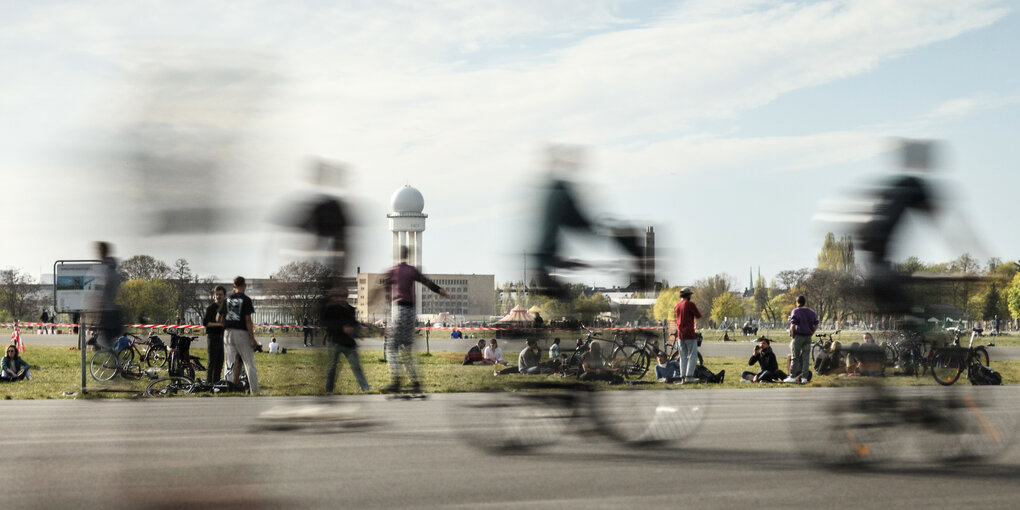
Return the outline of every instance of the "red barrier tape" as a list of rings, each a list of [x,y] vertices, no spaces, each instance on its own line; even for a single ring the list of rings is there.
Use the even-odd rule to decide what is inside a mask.
[[[427,330],[436,331],[451,331],[455,329],[461,331],[519,331],[523,329],[535,329],[533,328],[475,327],[431,326],[433,327],[417,327],[419,331]],[[151,329],[204,329],[204,326],[198,325],[145,324],[127,324],[123,327]],[[75,324],[26,322],[20,322],[18,326],[27,328],[36,327],[75,327]],[[650,326],[652,327],[623,327],[601,328],[589,328],[595,331],[622,331],[645,330],[661,330],[661,327]],[[304,328],[319,329],[319,326],[287,325],[270,325],[255,325],[255,328],[273,329],[282,328],[293,328],[297,329]],[[579,331],[564,329],[549,329],[543,328],[542,331]],[[13,327],[14,323],[2,323],[0,327]]]

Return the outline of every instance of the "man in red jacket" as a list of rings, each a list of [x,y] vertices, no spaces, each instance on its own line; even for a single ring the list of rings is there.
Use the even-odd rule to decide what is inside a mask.
[[[686,287],[681,290],[681,299],[676,305],[674,309],[677,327],[677,337],[679,344],[682,383],[691,383],[698,382],[694,376],[697,365],[697,337],[696,328],[697,320],[701,315],[697,307],[690,299],[693,291]]]

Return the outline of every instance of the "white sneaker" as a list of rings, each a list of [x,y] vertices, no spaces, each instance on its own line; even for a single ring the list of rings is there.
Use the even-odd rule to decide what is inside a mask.
[[[739,381],[742,383],[749,383],[753,382],[753,381],[746,379],[743,378]]]
[[[796,378],[792,376],[788,376],[787,378],[782,381],[782,382],[787,383],[793,383],[797,382],[797,379]]]

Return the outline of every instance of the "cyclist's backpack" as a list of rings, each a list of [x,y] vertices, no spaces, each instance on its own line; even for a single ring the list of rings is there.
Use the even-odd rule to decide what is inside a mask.
[[[968,378],[973,385],[1002,385],[1002,375],[989,367],[982,365],[972,365],[968,371]]]

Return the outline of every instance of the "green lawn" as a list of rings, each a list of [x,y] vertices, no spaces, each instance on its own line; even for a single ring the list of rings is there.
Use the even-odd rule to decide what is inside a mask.
[[[33,381],[0,384],[0,394],[5,399],[32,399],[77,398],[80,385],[80,351],[54,346],[33,346],[24,357],[32,366]],[[318,394],[323,391],[327,359],[325,350],[298,350],[284,355],[255,354],[260,383],[265,395],[297,395]],[[439,352],[430,356],[416,354],[424,384],[429,392],[463,392],[511,389],[514,382],[555,376],[493,375],[493,368],[488,366],[461,366],[461,353]],[[685,386],[668,385],[669,388],[742,388],[783,385],[778,384],[766,385],[739,383],[739,373],[748,369],[745,357],[707,357],[706,364],[713,371],[727,370],[725,384]],[[362,351],[362,364],[373,392],[388,382],[388,371],[379,351]],[[131,380],[116,378],[109,387],[133,391],[122,393],[88,393],[89,397],[127,397],[143,390],[149,379]],[[1009,384],[1020,380],[1020,361],[996,361],[991,364]],[[338,375],[337,393],[360,393],[344,360]],[[931,376],[912,377],[890,376],[881,379],[887,385],[934,385]],[[840,386],[854,384],[862,378],[846,378],[817,375],[810,386]],[[654,383],[643,385],[605,386],[611,389],[660,389],[668,386]],[[88,389],[98,389],[100,384],[88,377]],[[195,348],[193,353],[205,359],[206,350]],[[516,359],[516,352],[506,352],[506,359]],[[643,380],[653,382],[652,371]],[[964,377],[956,384],[969,384]]]

